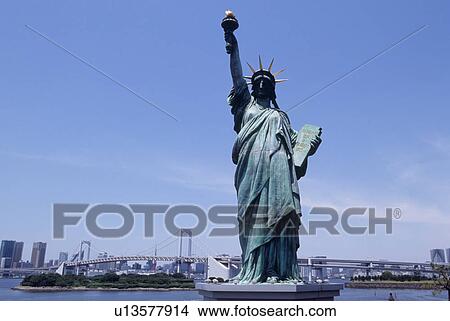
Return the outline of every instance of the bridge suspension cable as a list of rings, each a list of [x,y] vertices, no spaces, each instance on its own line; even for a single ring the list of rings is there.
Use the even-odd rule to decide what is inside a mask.
[[[172,240],[172,241],[174,240],[173,236],[170,236],[165,239],[164,240],[157,243],[153,246],[149,248],[142,250],[136,253],[139,255],[139,254],[148,253],[152,253],[156,250],[157,250],[161,249],[164,245],[163,244],[169,240],[173,239]]]

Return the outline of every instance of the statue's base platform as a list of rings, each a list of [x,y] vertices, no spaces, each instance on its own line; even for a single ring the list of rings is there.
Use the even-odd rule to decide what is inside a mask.
[[[343,290],[343,285],[334,283],[316,284],[270,284],[266,283],[260,284],[239,284],[223,283],[219,284],[203,283],[197,283],[196,288],[205,301],[218,300],[278,300],[317,301],[333,301],[335,297],[340,295],[340,290]]]

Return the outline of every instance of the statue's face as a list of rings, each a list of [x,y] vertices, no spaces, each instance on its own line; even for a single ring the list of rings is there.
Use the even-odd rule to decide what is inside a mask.
[[[257,82],[253,87],[253,95],[258,98],[271,98],[273,94],[273,90],[274,90],[272,82],[267,79],[263,78]]]

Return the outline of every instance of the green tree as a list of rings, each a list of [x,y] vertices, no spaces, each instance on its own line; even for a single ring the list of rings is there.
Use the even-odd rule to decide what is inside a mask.
[[[120,276],[114,273],[107,273],[103,275],[101,279],[102,282],[115,282],[119,281],[120,277]]]
[[[437,275],[437,277],[433,279],[435,284],[438,289],[438,291],[445,291],[446,289],[448,296],[448,301],[450,301],[450,266],[446,265],[441,265],[435,264],[431,264],[433,270]]]

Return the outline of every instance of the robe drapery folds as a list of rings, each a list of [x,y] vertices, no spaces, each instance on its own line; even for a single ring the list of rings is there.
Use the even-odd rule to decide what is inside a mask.
[[[259,105],[256,99],[252,97],[245,82],[243,80],[237,87],[232,89],[228,98],[228,102],[231,106],[235,124],[234,128],[237,133],[237,138],[233,148],[232,157],[233,161],[237,166],[235,176],[235,185],[238,201],[239,237],[242,250],[242,269],[237,278],[241,283],[265,282],[268,277],[276,277],[282,280],[298,280],[299,276],[296,253],[299,246],[299,240],[298,231],[301,213],[299,191],[293,161],[293,147],[298,133],[291,129],[290,122],[286,113],[278,109],[268,108]]]

